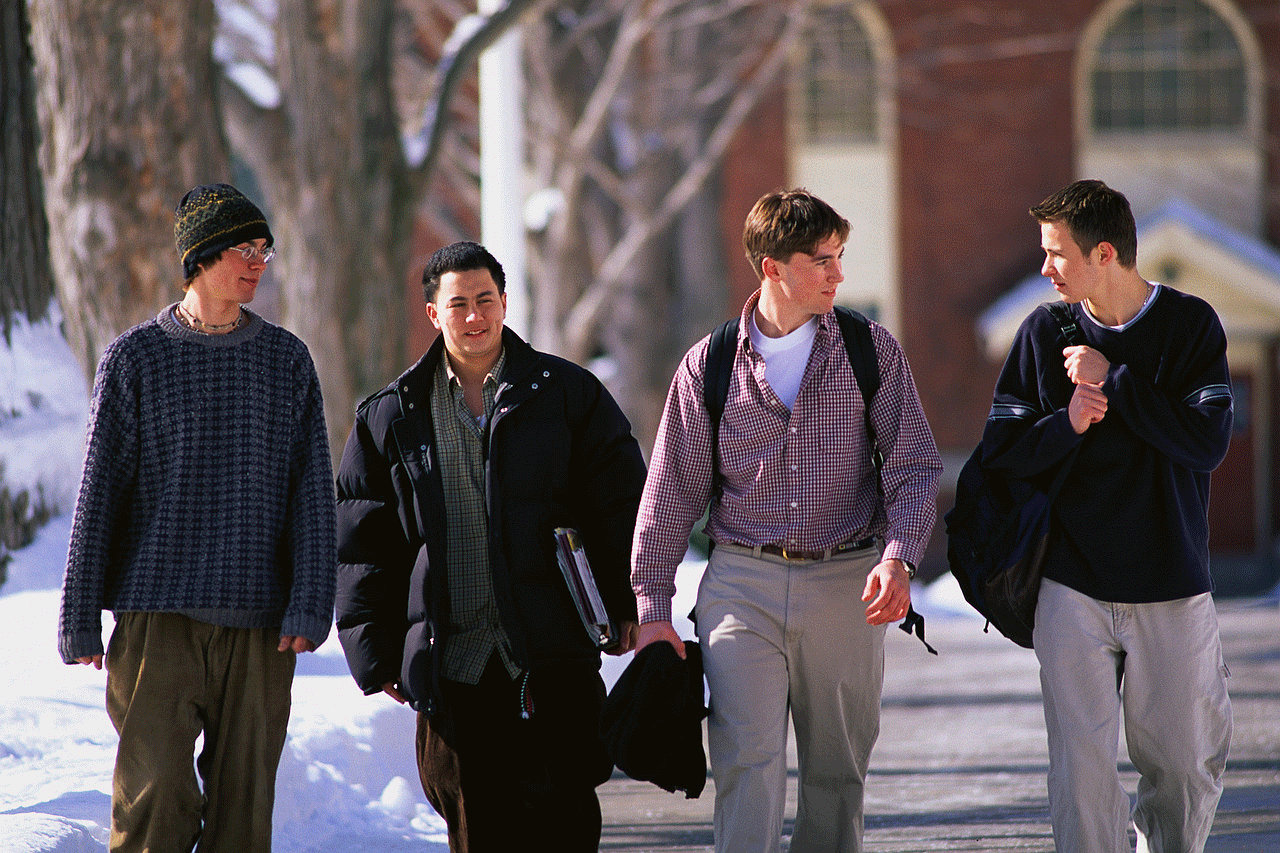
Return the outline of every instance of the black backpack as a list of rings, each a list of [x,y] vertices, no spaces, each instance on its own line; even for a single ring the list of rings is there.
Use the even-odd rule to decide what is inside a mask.
[[[981,441],[958,474],[954,508],[945,515],[948,562],[966,600],[1002,634],[1020,646],[1031,649],[1035,612],[1051,526],[1051,507],[1079,450],[1079,445],[1061,462],[1048,490],[1029,480],[1007,478],[984,468]],[[1067,346],[1085,342],[1069,308],[1062,302],[1044,304],[1056,320]]]
[[[725,407],[737,349],[740,317],[735,317],[721,324],[712,332],[704,370],[703,400],[709,416],[712,471],[712,500],[717,502],[722,498],[723,480],[719,465],[718,430]],[[864,419],[873,466],[877,474],[877,485],[883,462],[871,416],[871,404],[880,386],[879,366],[868,319],[853,308],[837,305],[835,312],[848,357],[864,402]],[[924,620],[912,607],[899,628],[908,633],[914,631],[930,653],[938,654],[924,639]]]

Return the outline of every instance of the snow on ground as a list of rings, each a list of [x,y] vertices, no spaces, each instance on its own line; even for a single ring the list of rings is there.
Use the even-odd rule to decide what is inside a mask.
[[[5,698],[0,704],[0,850],[10,853],[102,851],[109,831],[111,776],[117,739],[104,710],[105,674],[92,668],[62,665],[56,650],[56,630],[61,570],[70,526],[65,514],[46,527],[33,545],[17,554],[11,568],[27,590],[8,595],[0,588],[0,619],[9,648],[0,658],[0,680]],[[315,654],[300,656],[289,735],[279,771],[275,826],[275,849],[287,853],[314,851],[446,851],[444,825],[421,795],[413,757],[414,715],[384,696],[364,697],[349,676],[335,638]],[[109,633],[112,619],[104,615],[104,632]]]
[[[59,330],[62,315],[54,305],[50,318],[32,325],[20,316],[14,318],[8,348],[0,337],[0,473],[11,491],[41,489],[48,503],[69,512],[74,501],[80,473],[88,395],[84,376]]]

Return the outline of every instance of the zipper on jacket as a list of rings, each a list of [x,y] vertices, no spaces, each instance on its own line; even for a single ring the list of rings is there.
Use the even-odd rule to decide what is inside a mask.
[[[519,693],[520,709],[520,718],[526,720],[532,719],[535,709],[533,699],[529,689],[530,672],[527,668],[522,675]]]

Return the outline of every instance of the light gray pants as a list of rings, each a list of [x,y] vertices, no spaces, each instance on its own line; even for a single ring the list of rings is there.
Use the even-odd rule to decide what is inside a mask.
[[[1056,849],[1073,853],[1115,853],[1128,850],[1129,799],[1121,785],[1117,766],[1120,714],[1122,709],[1129,756],[1141,776],[1131,817],[1139,836],[1138,850],[1154,853],[1193,853],[1204,849],[1222,789],[1222,780],[1233,726],[1215,608],[1210,593],[1168,602],[1123,604],[1099,601],[1048,579],[1041,586],[1032,641],[1039,661],[1050,758],[1048,789]]]
[[[869,572],[880,559],[875,547],[821,562],[792,562],[733,546],[715,546],[697,596],[696,621],[710,691],[709,750],[716,790],[715,835],[717,853],[774,853],[779,852],[785,799],[788,712],[794,722],[799,764],[798,805],[791,852],[862,850],[863,790],[870,754],[878,733],[884,666],[885,626],[868,626],[861,596]]]

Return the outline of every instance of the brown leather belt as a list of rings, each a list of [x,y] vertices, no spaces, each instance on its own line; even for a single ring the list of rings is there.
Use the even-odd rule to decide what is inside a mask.
[[[759,554],[767,554],[781,557],[789,561],[823,561],[839,555],[872,547],[876,544],[876,537],[867,537],[862,539],[839,544],[823,550],[802,550],[778,544],[755,546],[750,550]]]

